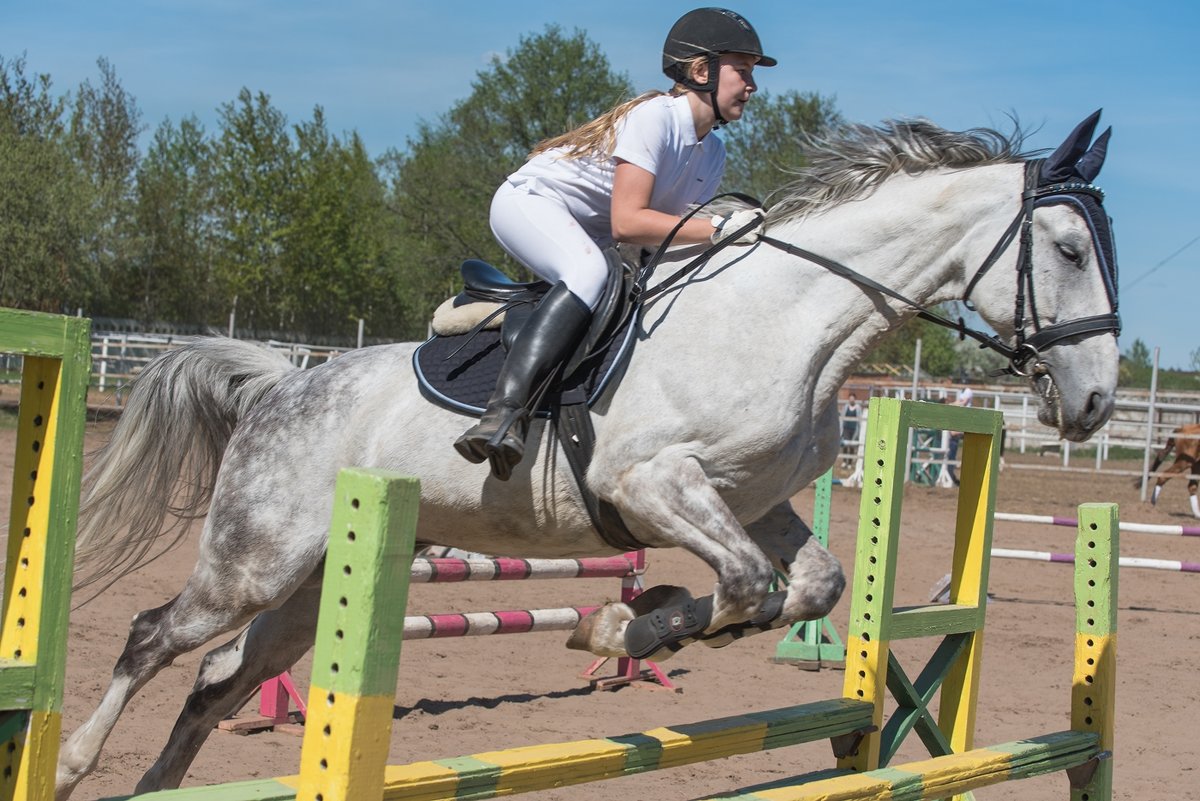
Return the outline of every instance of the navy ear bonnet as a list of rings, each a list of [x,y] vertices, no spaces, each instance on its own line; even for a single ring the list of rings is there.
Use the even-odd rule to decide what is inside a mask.
[[[1118,272],[1115,246],[1111,220],[1102,207],[1104,193],[1092,183],[1102,167],[1111,133],[1111,127],[1106,130],[1088,147],[1101,113],[1098,109],[1076,128],[1057,150],[1041,164],[1035,207],[1064,203],[1072,205],[1086,221],[1091,232],[1100,269],[1113,311],[1117,311]]]

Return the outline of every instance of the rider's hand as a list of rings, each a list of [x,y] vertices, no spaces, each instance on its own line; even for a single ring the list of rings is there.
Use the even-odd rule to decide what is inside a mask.
[[[765,211],[759,207],[735,212],[726,218],[715,216],[711,219],[715,230],[711,236],[712,243],[717,244],[723,242],[739,230],[757,219],[758,225],[744,233],[730,244],[752,244],[758,241],[762,222],[765,218]]]

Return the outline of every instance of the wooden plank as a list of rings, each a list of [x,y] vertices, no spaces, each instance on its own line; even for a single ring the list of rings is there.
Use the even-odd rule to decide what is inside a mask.
[[[972,632],[982,628],[984,615],[981,607],[945,604],[899,607],[893,610],[887,633],[889,640],[942,636]]]
[[[859,730],[871,724],[873,711],[869,704],[839,698],[607,738],[531,746],[386,768],[384,798],[394,801],[451,801],[457,799],[483,799],[554,787],[579,784],[819,740]],[[257,801],[289,801],[295,797],[301,777],[291,776],[267,781],[245,782],[202,788],[163,791],[138,796],[139,801],[234,801],[241,798]]]
[[[861,497],[855,562],[851,590],[851,607],[846,642],[846,660],[843,693],[845,697],[870,702],[874,708],[874,726],[880,730],[883,724],[888,648],[886,626],[893,607],[900,518],[904,479],[904,446],[907,436],[902,417],[903,404],[895,399],[871,398],[863,458],[864,479]],[[838,768],[864,771],[878,766],[881,747],[879,733],[867,736],[855,753],[838,759]]]
[[[77,329],[82,326],[86,328],[91,323],[84,318],[77,318],[39,312],[7,308],[0,308],[0,352],[29,355],[59,359],[72,352],[77,345]]]
[[[26,710],[31,709],[36,679],[36,666],[29,664],[5,659],[0,661],[0,710]]]
[[[1089,732],[1063,731],[956,754],[946,755],[889,768],[812,780],[810,776],[800,776],[791,781],[777,782],[728,794],[705,797],[706,801],[868,801],[917,801],[945,798],[1000,783],[1067,769],[1088,762],[1099,753],[1098,736]]]

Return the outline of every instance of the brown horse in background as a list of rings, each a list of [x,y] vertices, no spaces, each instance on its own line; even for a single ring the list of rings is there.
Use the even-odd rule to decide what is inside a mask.
[[[1200,519],[1200,502],[1197,497],[1197,490],[1200,485],[1200,471],[1197,466],[1200,462],[1200,423],[1185,425],[1177,428],[1167,440],[1163,448],[1157,453],[1153,464],[1150,469],[1150,473],[1156,472],[1162,463],[1173,450],[1175,454],[1173,464],[1157,477],[1151,500],[1152,504],[1156,504],[1163,485],[1175,475],[1184,474],[1189,476],[1188,488],[1193,515]],[[1135,484],[1140,488],[1141,478]]]

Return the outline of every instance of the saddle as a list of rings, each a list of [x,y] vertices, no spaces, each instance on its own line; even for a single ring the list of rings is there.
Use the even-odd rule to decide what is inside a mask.
[[[545,281],[514,282],[492,265],[473,258],[461,264],[464,291],[443,303],[434,316],[433,335],[414,352],[413,365],[421,392],[431,402],[459,413],[480,417],[490,398],[508,349],[538,303],[551,286]],[[605,291],[594,312],[592,322],[580,346],[559,372],[560,379],[550,387],[533,413],[554,423],[548,429],[560,441],[595,526],[607,544],[626,551],[644,547],[626,528],[615,508],[592,495],[583,479],[591,459],[595,439],[589,409],[620,374],[632,350],[636,325],[638,267],[625,261],[614,247],[605,250],[609,271]]]

